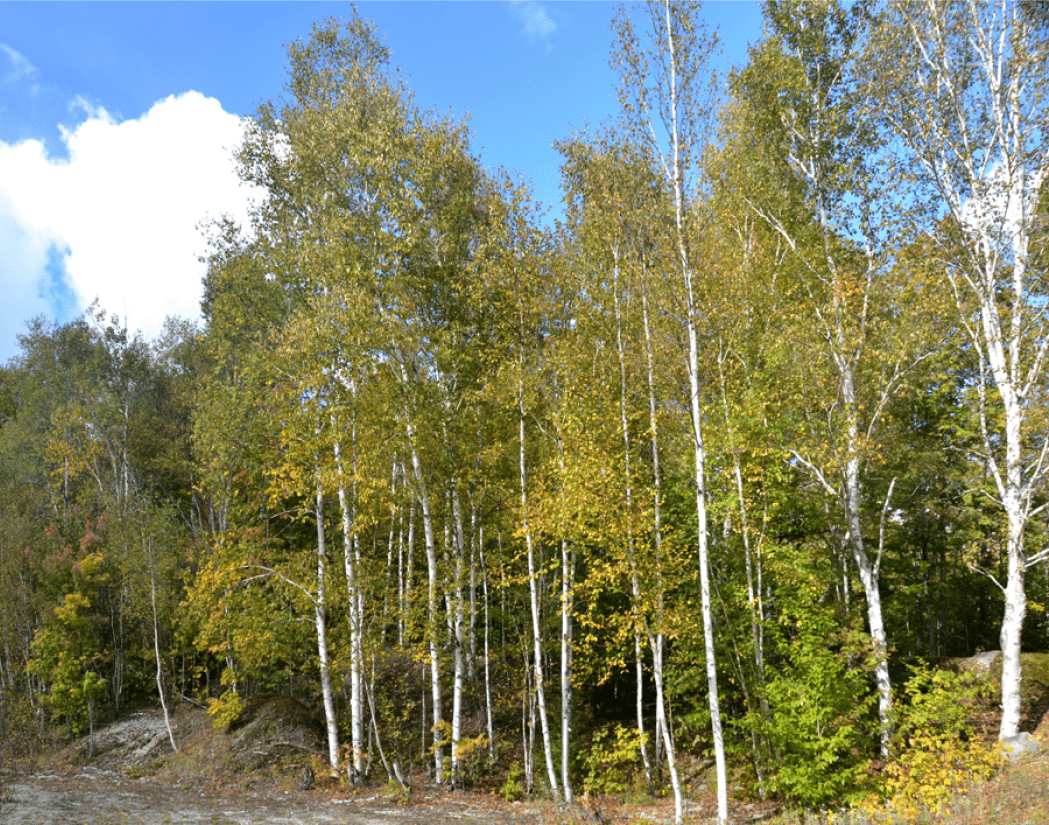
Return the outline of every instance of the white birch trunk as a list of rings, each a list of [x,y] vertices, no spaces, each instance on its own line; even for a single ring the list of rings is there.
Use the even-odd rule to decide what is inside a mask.
[[[666,714],[663,685],[663,668],[664,636],[663,632],[664,608],[662,566],[662,536],[661,513],[662,495],[658,432],[658,422],[650,322],[649,317],[646,262],[642,259],[642,315],[645,345],[652,469],[653,475],[653,541],[656,558],[656,633],[648,637],[653,656],[653,674],[656,690],[657,733],[665,751],[675,802],[675,823],[682,824],[684,815],[684,802],[672,736]]]
[[[408,617],[411,609],[414,566],[415,531],[416,519],[416,498],[413,494],[410,499],[407,545],[407,555],[404,588],[404,595],[402,615]]]
[[[489,646],[490,628],[489,603],[490,598],[486,566],[483,549],[483,531],[478,549],[481,567],[482,585],[484,593],[483,609],[484,613],[484,661],[485,707],[488,739],[489,769],[494,768],[497,757],[497,752],[493,720],[490,675],[490,650]]]
[[[415,486],[415,495],[418,499],[422,513],[424,539],[427,557],[428,586],[427,603],[427,629],[431,682],[433,725],[432,729],[435,782],[441,784],[446,781],[442,730],[443,714],[440,675],[438,615],[439,611],[438,592],[438,563],[432,510],[428,487],[424,475],[417,445],[415,425],[411,421],[410,411],[405,410],[405,427],[412,465],[412,474]],[[398,365],[398,378],[406,388],[412,383],[407,365],[402,360]]]
[[[433,730],[433,745],[435,776],[438,785],[444,781],[443,737],[441,731],[442,711],[438,633],[437,558],[432,514],[428,489],[422,471],[421,463],[415,443],[415,432],[412,423],[407,423],[407,429],[416,491],[422,512],[424,539],[427,557],[428,579],[428,626],[427,631],[431,679]]]
[[[451,491],[452,511],[454,526],[452,549],[454,556],[452,597],[454,601],[453,608],[453,642],[454,662],[453,685],[453,703],[451,727],[451,780],[455,785],[463,781],[461,760],[459,751],[462,727],[463,694],[465,671],[465,660],[464,629],[465,625],[463,588],[462,584],[465,574],[463,517],[457,481],[453,478]]]
[[[694,323],[694,305],[691,272],[687,270],[689,361],[690,410],[694,447],[694,477],[697,517],[701,598],[709,708],[711,715],[717,777],[718,815],[719,822],[728,823],[727,787],[727,770],[719,702],[709,574],[709,542],[705,496],[705,451],[702,433],[700,400],[697,332]]]
[[[561,612],[560,669],[561,713],[561,779],[565,803],[572,803],[573,795],[569,772],[569,761],[571,750],[571,731],[573,696],[573,621],[575,554],[570,543],[562,537],[561,544]],[[564,446],[559,429],[554,436],[560,473],[563,479],[565,475]],[[555,374],[555,392],[559,405],[561,401],[558,389],[558,381]],[[563,503],[565,496],[564,480],[561,481],[560,495]]]
[[[648,752],[646,740],[647,736],[644,721],[644,709],[643,704],[644,694],[643,659],[642,654],[641,633],[640,629],[635,629],[634,636],[635,660],[636,692],[636,713],[640,752],[645,771],[646,781],[649,792],[653,792],[653,782],[652,767]]]
[[[468,641],[467,654],[467,678],[476,685],[477,677],[476,668],[477,652],[476,648],[477,638],[476,628],[477,614],[476,594],[477,588],[477,565],[480,543],[483,538],[483,532],[479,533],[477,507],[471,491],[470,500],[470,528],[469,581],[469,624],[467,636]]]
[[[398,647],[404,648],[404,635],[406,619],[406,598],[404,529],[403,508],[398,508],[397,566],[398,570],[397,577],[397,629]]]
[[[315,511],[317,531],[317,594],[314,602],[319,664],[328,748],[328,760],[331,768],[337,768],[339,759],[339,735],[330,675],[330,666],[326,622],[326,584],[327,556],[324,523],[324,496],[322,487],[318,482]]]
[[[1006,519],[1007,580],[1004,586],[988,571],[1005,600],[1000,639],[1003,658],[1001,739],[1017,734],[1020,719],[1021,635],[1026,611],[1025,572],[1046,555],[1027,556],[1024,545],[1026,526],[1041,507],[1035,503],[1043,491],[1046,468],[1044,428],[1028,417],[1032,400],[1043,396],[1048,345],[1043,274],[1030,271],[1031,242],[1035,239],[1037,198],[1049,173],[1049,157],[1044,149],[1047,113],[1045,54],[1018,2],[948,4],[928,1],[891,7],[893,25],[883,28],[872,52],[892,88],[882,112],[928,191],[936,194],[962,232],[945,244],[949,265],[944,269],[956,302],[958,317],[977,354],[980,374],[976,385],[984,462]],[[943,218],[938,212],[920,216],[926,232]],[[897,63],[909,81],[902,90],[893,81]],[[988,398],[991,383],[997,398]]]
[[[362,643],[362,617],[359,610],[361,602],[358,579],[358,568],[354,543],[354,518],[353,505],[348,496],[344,473],[340,441],[337,437],[334,442],[334,454],[338,475],[338,497],[342,520],[344,569],[347,585],[347,600],[350,637],[350,694],[352,759],[348,770],[351,786],[356,786],[364,775],[363,755],[365,748]]]
[[[519,422],[519,471],[522,531],[525,541],[529,580],[529,587],[534,653],[535,694],[542,732],[545,756],[552,795],[556,800],[561,801],[561,793],[552,754],[551,739],[545,697],[542,657],[542,633],[539,610],[538,573],[536,568],[532,534],[529,527],[526,466],[523,364],[519,364],[521,377],[518,392]]]
[[[561,667],[560,671],[561,693],[561,774],[565,803],[573,802],[573,794],[569,771],[571,743],[573,692],[573,621],[575,553],[567,541],[562,541],[562,610]]]
[[[848,457],[845,469],[845,506],[851,548],[866,594],[868,624],[875,655],[875,679],[878,692],[881,748],[882,758],[888,759],[893,735],[893,705],[891,681],[888,666],[888,643],[882,613],[880,593],[880,550],[876,561],[872,563],[866,550],[860,522],[860,511],[863,496],[860,476],[862,459],[859,429],[857,421],[858,413],[853,380],[854,367],[850,364],[842,370],[842,395],[848,422]]]
[[[696,322],[698,312],[694,284],[694,273],[688,252],[686,221],[685,168],[683,155],[689,148],[682,145],[679,92],[678,48],[669,0],[664,0],[663,12],[667,44],[666,77],[669,87],[666,91],[669,108],[667,124],[670,130],[670,159],[665,168],[673,189],[677,251],[686,300],[685,322],[688,345],[687,369],[689,384],[689,413],[694,452],[694,480],[696,501],[699,566],[708,694],[717,775],[718,823],[726,823],[728,818],[727,789],[727,769],[719,703],[709,575],[709,541],[705,494],[705,470],[706,456],[702,430],[702,413],[699,380],[699,346]]]
[[[156,604],[156,595],[155,574],[152,561],[153,540],[151,536],[149,539],[151,555],[150,564],[150,580],[154,644],[154,648],[156,663],[156,681],[164,718],[166,731],[174,753],[178,753],[178,748],[174,738],[168,709],[164,693],[162,677],[162,660],[159,639],[158,616]],[[91,745],[93,750],[93,726],[92,724],[91,739]],[[89,713],[93,707],[89,701]]]

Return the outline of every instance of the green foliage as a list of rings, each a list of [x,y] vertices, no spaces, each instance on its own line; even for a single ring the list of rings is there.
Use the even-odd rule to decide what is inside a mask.
[[[34,658],[30,662],[31,671],[42,678],[50,687],[43,697],[54,717],[66,719],[74,736],[82,733],[96,702],[105,695],[105,681],[97,671],[102,652],[94,645],[88,613],[91,603],[83,593],[76,592],[65,595],[62,604],[55,607],[33,641]],[[95,558],[87,560],[90,567],[94,567]]]
[[[800,598],[781,614],[777,647],[782,660],[770,674],[766,688],[771,718],[764,720],[757,711],[751,713],[754,722],[779,757],[769,781],[771,791],[806,805],[821,805],[848,800],[861,791],[869,760],[866,752],[870,742],[870,711],[876,698],[871,689],[869,672],[863,666],[863,650],[839,622],[832,608]]]
[[[411,790],[410,786],[403,786],[394,780],[388,780],[385,792],[386,799],[393,802],[398,805],[407,805],[410,801]]]
[[[617,724],[596,731],[592,738],[590,745],[581,758],[581,763],[585,773],[582,785],[584,792],[591,795],[620,795],[630,790],[635,771],[640,763],[640,749],[643,741],[636,727],[628,727]]]
[[[508,770],[506,779],[503,785],[500,789],[500,793],[506,801],[510,802],[519,800],[524,798],[526,790],[523,783],[524,775],[523,767],[520,762],[514,762]]]

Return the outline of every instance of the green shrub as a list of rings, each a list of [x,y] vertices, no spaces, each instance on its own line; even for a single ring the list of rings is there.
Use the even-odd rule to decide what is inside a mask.
[[[849,667],[847,652],[858,665],[865,656],[857,641],[843,632],[833,611],[812,602],[784,612],[781,623],[786,625],[784,637],[777,647],[783,663],[768,672],[767,693],[770,715],[766,721],[756,711],[751,717],[777,756],[768,783],[771,792],[812,807],[850,800],[861,792],[870,762],[867,753],[871,738],[871,709],[875,700],[867,670],[858,666]]]
[[[607,727],[596,732],[589,748],[582,757],[582,766],[585,771],[582,790],[589,795],[620,795],[630,790],[632,775],[640,760],[640,747],[643,740],[637,729],[618,724],[613,728]]]
[[[520,762],[514,762],[509,769],[505,783],[500,790],[500,794],[509,802],[515,801],[523,798],[525,794],[525,788],[522,781],[524,777],[524,772]]]

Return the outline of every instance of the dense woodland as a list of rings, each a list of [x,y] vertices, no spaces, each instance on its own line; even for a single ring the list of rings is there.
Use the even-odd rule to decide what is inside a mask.
[[[532,200],[527,182],[480,165],[463,122],[420,109],[392,66],[380,33],[354,12],[290,46],[284,95],[258,109],[236,154],[242,178],[266,191],[248,226],[211,225],[202,326],[175,319],[149,344],[97,307],[68,325],[33,321],[0,379],[0,737],[62,742],[137,703],[201,702],[224,725],[260,690],[303,698],[327,721],[328,761],[354,784],[367,775],[468,785],[491,770],[558,799],[643,785],[682,800],[684,763],[710,758],[718,789],[823,804],[845,802],[899,777],[938,685],[956,709],[975,688],[960,677],[945,686],[919,662],[1002,649],[1001,736],[1020,726],[1020,653],[1049,650],[1047,518],[1047,102],[1049,17],[1039,2],[769,2],[764,37],[726,78],[711,69],[717,42],[694,5],[660,3],[615,15],[610,44],[623,109],[561,142],[563,219],[553,219]],[[963,720],[939,725],[964,749],[980,744]]]

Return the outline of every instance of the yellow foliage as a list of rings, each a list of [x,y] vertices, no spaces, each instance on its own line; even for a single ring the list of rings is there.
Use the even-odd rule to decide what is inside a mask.
[[[911,822],[924,812],[938,813],[953,796],[964,793],[975,782],[987,780],[998,772],[1002,764],[1002,753],[999,743],[988,744],[980,741],[963,742],[959,736],[929,736],[910,740],[908,750],[887,768],[888,780],[883,792],[888,797],[884,801],[870,799],[862,806],[877,819],[889,821],[900,819]]]
[[[989,684],[978,679],[971,673],[954,674],[923,667],[912,668],[912,676],[903,689],[907,700],[903,705],[896,743],[900,755],[886,768],[886,782],[877,798],[869,798],[862,806],[877,819],[911,821],[924,812],[938,813],[953,796],[965,793],[969,785],[994,777],[1004,762],[1000,743],[986,741],[975,729],[969,718],[981,701],[989,701],[993,692]]]
[[[217,728],[225,733],[240,715],[244,706],[239,694],[230,690],[221,696],[212,698],[208,700],[207,712],[214,722]]]

